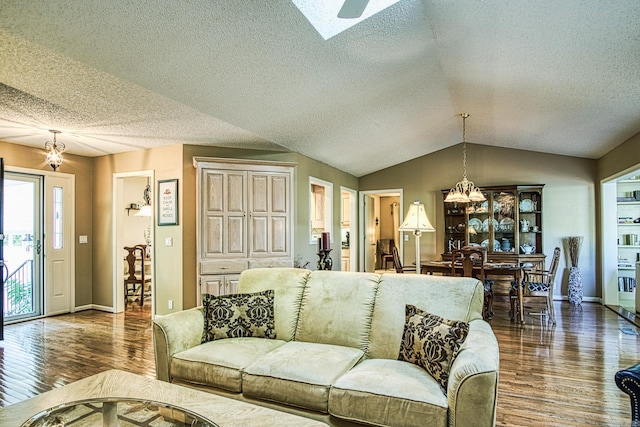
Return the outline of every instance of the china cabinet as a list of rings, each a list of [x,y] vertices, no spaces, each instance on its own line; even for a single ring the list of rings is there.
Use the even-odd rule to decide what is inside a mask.
[[[197,168],[197,248],[199,281],[202,293],[217,295],[235,293],[239,275],[244,269],[264,267],[293,267],[292,248],[293,225],[292,220],[294,165],[290,163],[256,162],[228,159],[194,158],[194,164]]]
[[[636,272],[636,264],[640,259],[640,178],[617,181],[617,216],[618,222],[617,226],[618,234],[618,279],[619,305],[631,307],[635,305]]]
[[[482,192],[486,198],[485,202],[455,203],[444,203],[444,258],[450,256],[452,250],[468,245],[486,247],[489,259],[498,262],[516,262],[538,268],[544,268],[542,216],[543,212],[543,199],[542,195],[543,185],[513,185],[482,188]],[[442,190],[444,198],[449,190]]]

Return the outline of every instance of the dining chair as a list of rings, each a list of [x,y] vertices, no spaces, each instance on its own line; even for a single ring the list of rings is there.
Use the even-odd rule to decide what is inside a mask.
[[[393,246],[391,250],[392,252],[393,262],[396,273],[415,272],[416,272],[416,268],[414,267],[403,267],[403,266],[400,260],[399,253],[397,247]]]
[[[555,279],[560,257],[561,249],[556,247],[551,258],[548,270],[525,270],[523,282],[523,297],[530,301],[533,299],[543,299],[542,308],[538,311],[532,311],[530,306],[525,306],[526,312],[532,315],[541,316],[541,320],[546,317],[554,326],[556,323],[553,301]],[[515,304],[515,310],[518,311],[518,304]],[[513,294],[511,298],[513,302]]]
[[[144,303],[145,287],[151,284],[151,277],[145,277],[146,245],[137,245],[130,247],[123,247],[128,252],[125,258],[127,270],[125,273],[124,285],[125,293],[125,304],[138,298],[141,307]]]
[[[394,247],[395,249],[395,244],[394,239],[390,239],[389,242],[389,253],[383,253],[381,256],[381,267],[382,265],[386,271],[388,269],[388,265],[390,262],[393,266],[393,253],[392,251]]]
[[[492,289],[494,281],[486,278],[485,267],[487,253],[486,248],[474,246],[466,246],[459,249],[452,250],[452,255],[451,274],[455,276],[472,277],[476,278],[482,282],[484,287],[484,293],[483,316],[484,320],[490,320],[493,315],[492,304],[493,306],[493,291]],[[462,267],[462,272],[459,271]]]

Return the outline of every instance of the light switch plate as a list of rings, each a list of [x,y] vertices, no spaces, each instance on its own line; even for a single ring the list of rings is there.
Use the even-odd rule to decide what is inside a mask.
[[[166,237],[165,240],[165,246],[168,247],[172,247],[173,245],[173,238],[171,237]]]
[[[86,235],[79,235],[79,244],[87,244],[88,242],[88,236]]]

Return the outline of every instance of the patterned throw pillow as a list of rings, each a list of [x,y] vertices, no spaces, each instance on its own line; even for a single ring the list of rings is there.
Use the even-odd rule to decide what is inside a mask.
[[[406,361],[422,367],[439,383],[445,393],[449,376],[450,367],[460,347],[468,335],[469,331],[469,324],[465,322],[448,320],[421,310],[412,305],[406,305],[406,320],[398,360]]]
[[[219,339],[239,337],[258,337],[276,339],[274,320],[274,290],[268,290],[263,292],[248,294],[236,294],[217,296],[207,294],[203,295],[204,317],[204,333],[202,339],[202,343]]]

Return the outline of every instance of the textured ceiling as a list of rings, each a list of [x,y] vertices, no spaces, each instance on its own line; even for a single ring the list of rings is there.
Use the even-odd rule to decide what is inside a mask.
[[[179,143],[295,151],[359,176],[459,143],[463,133],[459,113],[467,112],[467,142],[591,158],[597,158],[640,131],[640,2],[636,0],[509,0],[402,0],[325,41],[291,0],[248,1],[100,0],[0,0],[0,140],[39,147],[50,137],[49,128],[63,131],[58,137],[70,153],[92,156]]]

